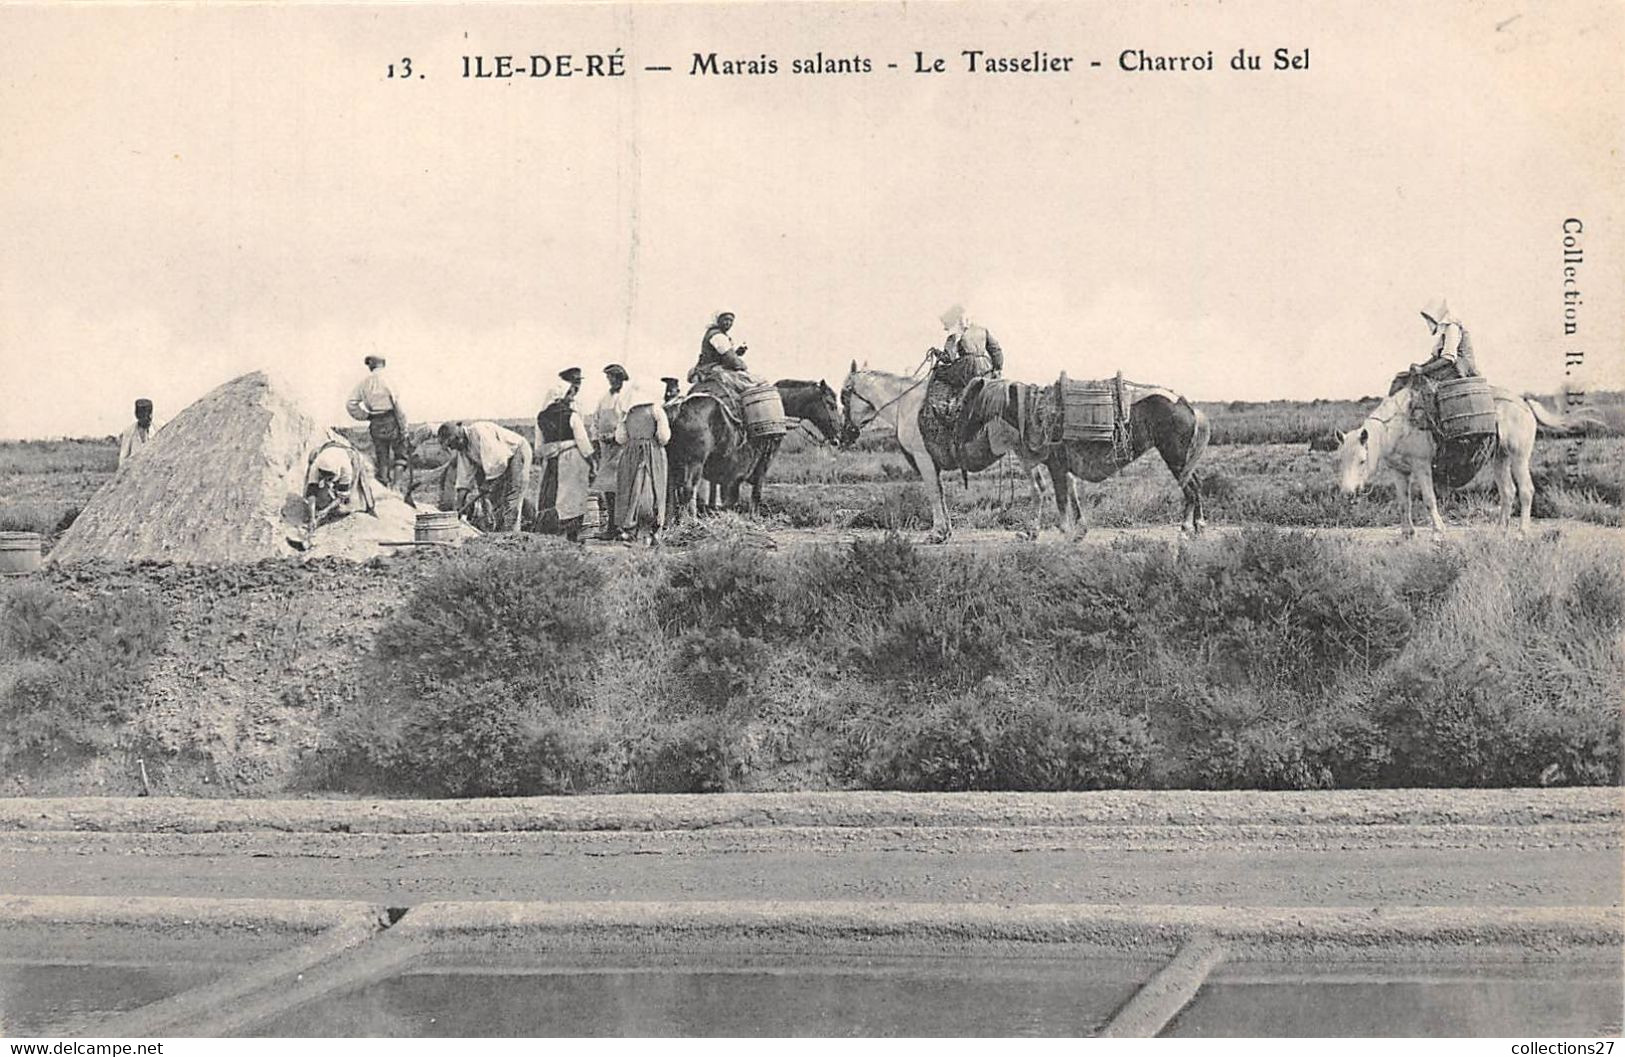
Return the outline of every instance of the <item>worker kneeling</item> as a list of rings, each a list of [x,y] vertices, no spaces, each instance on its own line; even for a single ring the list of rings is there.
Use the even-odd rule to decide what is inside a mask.
[[[359,510],[376,516],[375,503],[365,463],[359,451],[345,441],[334,439],[326,442],[313,452],[309,458],[305,480],[306,530],[307,539],[321,524]]]
[[[436,435],[442,446],[462,457],[457,460],[456,503],[460,515],[470,510],[483,498],[490,500],[497,532],[519,532],[524,499],[528,487],[533,451],[530,442],[521,435],[489,421],[477,421],[467,424],[445,423]]]

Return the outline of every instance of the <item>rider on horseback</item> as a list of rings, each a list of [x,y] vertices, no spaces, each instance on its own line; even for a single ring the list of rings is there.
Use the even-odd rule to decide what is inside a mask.
[[[730,333],[735,319],[734,313],[720,310],[713,317],[702,339],[698,361],[688,376],[689,381],[703,390],[710,389],[718,395],[736,400],[743,391],[759,383],[746,367],[743,357],[749,347],[743,343],[735,345]]]
[[[1479,376],[1469,336],[1460,322],[1452,315],[1444,299],[1437,299],[1420,312],[1435,338],[1431,357],[1422,364],[1412,364],[1408,371],[1396,376],[1390,390],[1391,396],[1412,384],[1431,389],[1437,382],[1450,379]]]
[[[972,322],[961,305],[954,305],[939,317],[947,334],[941,349],[932,349],[931,353],[937,360],[935,370],[942,375],[954,375],[953,380],[962,388],[976,378],[989,375],[1001,377],[1004,362],[1002,348],[986,328]]]

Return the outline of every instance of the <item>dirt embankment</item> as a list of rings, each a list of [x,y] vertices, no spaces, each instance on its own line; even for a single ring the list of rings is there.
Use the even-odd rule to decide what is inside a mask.
[[[434,565],[439,553],[411,548],[363,563],[333,559],[268,561],[220,566],[88,562],[53,568],[42,575],[75,596],[116,595],[136,586],[160,593],[171,615],[167,644],[149,668],[137,717],[121,738],[124,752],[103,755],[77,767],[36,768],[9,776],[9,795],[47,795],[56,793],[131,794],[142,791],[138,760],[144,761],[153,792],[210,796],[257,795],[298,786],[298,758],[319,743],[323,710],[355,695],[365,678],[364,661],[379,622],[408,596],[417,579]]]

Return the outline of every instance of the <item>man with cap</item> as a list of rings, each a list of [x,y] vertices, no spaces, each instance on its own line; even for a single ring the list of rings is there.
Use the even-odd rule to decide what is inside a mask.
[[[436,435],[442,447],[462,457],[456,460],[456,508],[461,513],[484,493],[491,501],[499,532],[519,532],[524,499],[528,488],[533,452],[531,442],[519,434],[489,421],[476,421],[469,423],[444,423]]]
[[[354,389],[345,407],[353,419],[367,422],[378,478],[387,487],[394,487],[398,467],[409,469],[405,445],[407,426],[404,410],[392,386],[384,374],[385,358],[369,354],[363,359],[369,373]]]
[[[662,403],[669,404],[679,399],[681,395],[681,382],[679,378],[667,376],[660,379],[665,388]]]
[[[598,404],[589,423],[589,434],[595,446],[596,454],[593,469],[594,482],[598,482],[604,508],[604,530],[602,534],[607,538],[613,534],[613,508],[618,455],[622,446],[616,440],[617,431],[628,409],[626,383],[629,377],[625,368],[615,362],[603,368],[609,388]]]
[[[1477,377],[1480,373],[1477,367],[1470,338],[1461,323],[1451,313],[1443,298],[1432,301],[1420,312],[1435,339],[1430,358],[1421,364],[1413,364],[1407,372],[1396,377],[1390,391],[1390,396],[1406,387],[1414,379],[1422,379],[1433,383],[1454,378]]]
[[[558,372],[558,376],[568,387],[572,396],[578,393],[583,383],[584,375],[582,369],[577,366],[570,366]]]
[[[971,321],[962,306],[954,305],[939,317],[947,336],[941,350],[932,350],[941,365],[947,365],[967,359],[965,383],[984,375],[1001,376],[1004,364],[1002,348],[986,328]]]
[[[155,431],[153,424],[153,405],[151,399],[141,398],[136,400],[134,405],[135,421],[121,433],[118,460],[118,466],[122,467],[135,453],[146,445]]]
[[[578,541],[591,481],[590,459],[594,453],[592,441],[576,404],[582,376],[580,368],[572,367],[558,373],[561,380],[545,397],[543,410],[537,415],[536,450],[544,466],[538,504],[539,524],[543,531],[564,534],[573,542]]]

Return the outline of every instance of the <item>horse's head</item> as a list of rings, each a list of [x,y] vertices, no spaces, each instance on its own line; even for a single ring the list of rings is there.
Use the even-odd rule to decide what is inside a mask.
[[[1339,487],[1344,494],[1353,495],[1369,482],[1377,461],[1371,450],[1370,426],[1363,426],[1359,429],[1340,434],[1335,456]]]
[[[841,414],[840,405],[836,393],[821,379],[818,383],[818,401],[811,418],[828,443],[836,443],[844,431],[840,422]]]
[[[855,403],[861,400],[872,409],[872,403],[857,393],[857,383],[859,372],[858,364],[853,359],[849,373],[844,381],[839,400],[843,416],[838,438],[838,443],[843,447],[849,446],[857,440],[866,421],[860,423],[855,417]]]

